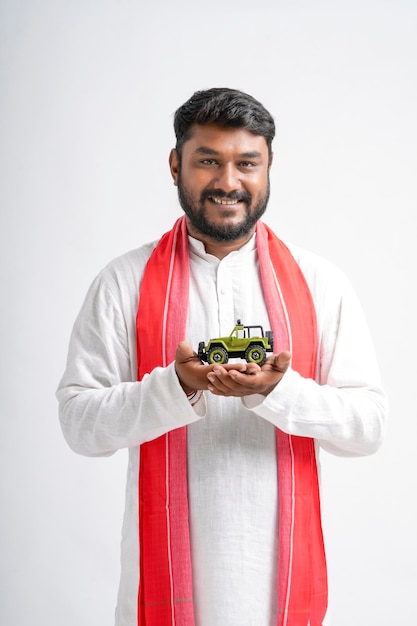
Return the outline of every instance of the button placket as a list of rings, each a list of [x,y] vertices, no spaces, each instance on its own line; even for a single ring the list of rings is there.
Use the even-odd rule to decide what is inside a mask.
[[[220,334],[225,335],[229,334],[235,323],[234,317],[234,307],[232,283],[232,278],[231,265],[227,262],[227,258],[221,261],[217,269],[217,296],[218,302],[219,322]]]

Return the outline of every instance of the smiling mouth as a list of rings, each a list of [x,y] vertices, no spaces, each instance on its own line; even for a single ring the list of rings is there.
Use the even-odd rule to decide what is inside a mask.
[[[241,200],[228,198],[210,197],[210,200],[216,204],[220,205],[233,206],[239,203],[240,201]]]

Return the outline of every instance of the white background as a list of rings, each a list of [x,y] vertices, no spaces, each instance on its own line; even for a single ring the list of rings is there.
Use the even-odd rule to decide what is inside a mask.
[[[416,322],[415,285],[417,6],[415,0],[212,0],[206,3],[189,0],[0,0],[1,306],[0,566],[1,582],[0,623],[5,626],[112,626],[119,571],[119,541],[123,507],[126,452],[104,459],[79,458],[65,445],[58,422],[54,392],[64,368],[70,330],[89,284],[101,267],[114,257],[164,233],[180,213],[167,165],[168,150],[173,146],[172,114],[195,90],[215,86],[237,87],[254,95],[272,112],[278,125],[270,207],[264,219],[282,237],[334,260],[351,278],[363,304],[374,338],[391,407],[389,430],[382,450],[370,458],[346,460],[323,455],[323,509],[335,626],[387,626],[416,623],[415,597],[417,581],[416,527]]]

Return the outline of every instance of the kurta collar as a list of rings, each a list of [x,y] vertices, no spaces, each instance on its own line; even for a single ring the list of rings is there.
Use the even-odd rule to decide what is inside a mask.
[[[190,253],[194,253],[194,254],[207,262],[214,263],[220,263],[220,260],[216,257],[206,252],[205,247],[203,242],[189,235],[188,237]],[[256,233],[254,233],[252,237],[239,249],[229,253],[223,260],[224,261],[227,259],[231,259],[239,255],[245,254],[254,251],[256,248]]]

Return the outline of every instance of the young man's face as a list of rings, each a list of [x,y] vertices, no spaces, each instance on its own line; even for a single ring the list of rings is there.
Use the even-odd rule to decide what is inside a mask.
[[[183,144],[180,160],[175,149],[171,152],[170,165],[174,181],[178,188],[179,200],[186,215],[190,234],[202,239],[206,237],[214,241],[234,241],[247,238],[254,230],[256,222],[265,211],[269,196],[269,176],[270,160],[268,148],[265,138],[242,128],[225,127],[214,124],[194,125],[190,139]]]

